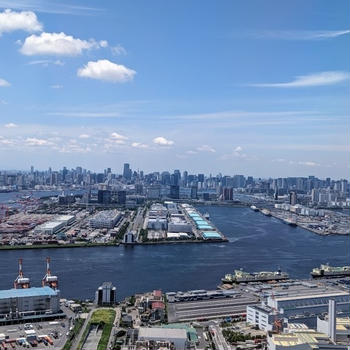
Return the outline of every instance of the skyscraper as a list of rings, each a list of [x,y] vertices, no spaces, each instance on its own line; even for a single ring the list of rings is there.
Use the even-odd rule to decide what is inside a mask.
[[[130,164],[128,163],[124,163],[123,176],[125,179],[130,180],[131,178],[131,176],[132,172],[130,168]]]

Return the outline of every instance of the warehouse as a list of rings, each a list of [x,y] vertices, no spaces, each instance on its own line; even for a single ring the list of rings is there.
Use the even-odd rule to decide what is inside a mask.
[[[35,287],[23,289],[18,289],[0,290],[0,324],[4,324],[22,320],[37,319],[59,317],[63,315],[60,309],[60,302],[59,304],[60,295],[59,291],[46,286],[37,288]]]
[[[50,221],[36,227],[34,231],[35,234],[50,234],[50,235],[54,234],[60,230],[61,228],[65,227],[65,223],[61,221]]]
[[[187,333],[185,329],[171,328],[152,328],[140,327],[139,330],[138,341],[157,341],[159,342],[168,341],[174,344],[176,350],[186,350],[188,342]]]
[[[120,212],[116,210],[104,210],[106,211],[101,211],[97,213],[90,219],[89,223],[91,227],[96,228],[105,228],[109,229],[114,228],[114,226],[118,223],[122,216]]]

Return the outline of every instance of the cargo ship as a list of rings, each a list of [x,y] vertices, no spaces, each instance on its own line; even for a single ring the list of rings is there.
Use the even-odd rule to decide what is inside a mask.
[[[325,277],[335,277],[350,276],[350,266],[334,267],[328,265],[330,264],[323,264],[318,268],[314,268],[311,273],[312,278]]]
[[[254,205],[253,205],[249,207],[251,208],[249,209],[252,209],[254,211],[258,211],[259,209]]]
[[[261,212],[263,214],[266,216],[271,216],[271,212],[267,209],[262,209]]]
[[[235,269],[234,274],[226,274],[224,278],[222,278],[222,282],[225,283],[238,283],[257,282],[261,282],[277,280],[285,280],[289,279],[289,277],[288,273],[280,271],[280,270],[273,272],[266,271],[250,273],[246,272],[241,269],[240,270],[236,270]]]

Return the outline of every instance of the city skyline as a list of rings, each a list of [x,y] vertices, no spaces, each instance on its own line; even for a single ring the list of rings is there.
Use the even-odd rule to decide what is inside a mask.
[[[96,171],[118,164],[119,169],[127,159],[136,168],[149,172],[153,169],[185,169],[194,173],[242,174],[257,177],[317,176],[321,178],[348,178],[349,168],[348,116],[349,74],[349,36],[348,1],[339,1],[335,7],[330,3],[316,1],[283,3],[277,1],[221,3],[179,2],[172,4],[157,1],[138,4],[78,1],[64,3],[37,1],[0,1],[0,50],[6,53],[0,63],[0,154],[3,167],[9,169],[56,168],[81,166]]]

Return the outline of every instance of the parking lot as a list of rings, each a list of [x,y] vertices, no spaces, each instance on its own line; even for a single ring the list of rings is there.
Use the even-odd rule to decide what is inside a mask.
[[[8,325],[0,327],[0,343],[2,343],[1,349],[25,349],[29,347],[39,346],[40,348],[61,349],[64,345],[66,341],[70,326],[70,322],[69,317],[65,319],[53,320],[52,321],[21,324]]]

